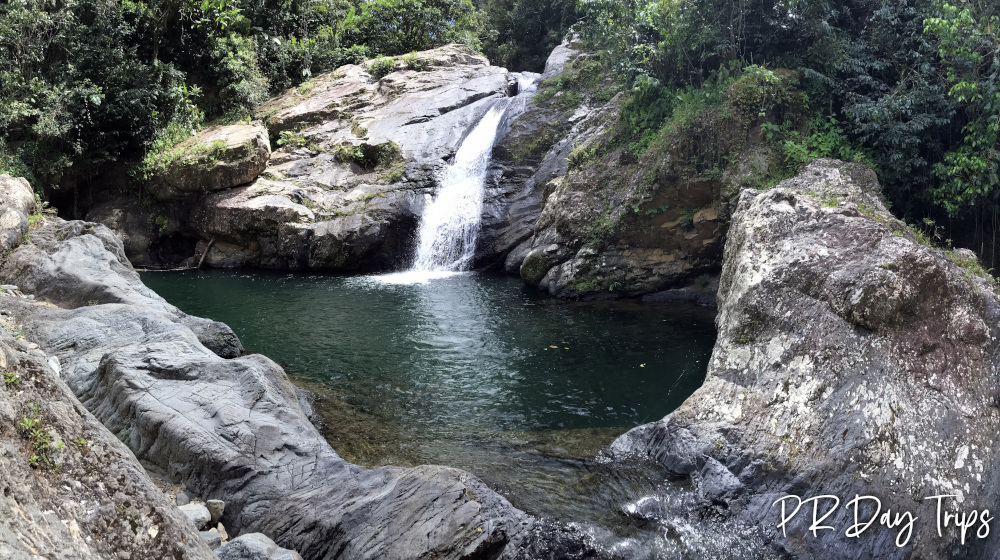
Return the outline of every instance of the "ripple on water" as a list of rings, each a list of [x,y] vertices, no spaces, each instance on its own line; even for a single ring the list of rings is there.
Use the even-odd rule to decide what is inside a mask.
[[[673,556],[679,547],[713,556],[699,535],[719,544],[738,532],[728,529],[713,537],[712,529],[664,516],[638,524],[623,507],[651,495],[684,495],[655,467],[606,466],[593,459],[601,449],[630,427],[661,418],[677,406],[701,384],[715,336],[712,311],[692,306],[645,305],[634,302],[565,302],[550,300],[517,280],[466,273],[406,273],[358,277],[227,271],[201,271],[177,273],[142,273],[143,282],[186,312],[228,323],[249,350],[265,354],[283,365],[295,383],[318,393],[327,439],[344,458],[364,466],[442,464],[468,469],[529,513],[601,527],[608,546],[628,547]]]

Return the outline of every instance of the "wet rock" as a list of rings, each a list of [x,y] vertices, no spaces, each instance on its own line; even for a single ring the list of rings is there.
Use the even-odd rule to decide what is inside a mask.
[[[301,556],[294,551],[282,548],[277,545],[265,535],[258,533],[251,533],[242,535],[232,540],[216,550],[219,560],[302,560]]]
[[[211,514],[208,508],[201,504],[188,503],[187,505],[179,506],[179,508],[195,526],[198,530],[204,530],[208,528],[211,521]]]
[[[924,499],[936,495],[961,496],[944,506],[969,511],[993,507],[999,498],[1000,466],[993,452],[1000,423],[995,404],[1000,347],[995,330],[1000,321],[1000,295],[968,254],[928,248],[886,210],[874,172],[861,165],[816,159],[797,176],[766,191],[741,191],[728,236],[718,295],[718,336],[704,385],[667,418],[632,430],[611,444],[605,455],[622,461],[632,456],[655,460],[678,476],[689,477],[713,514],[755,527],[759,536],[779,550],[799,557],[848,558],[986,558],[997,545],[996,534],[962,540],[956,531],[937,536],[935,502]],[[909,539],[896,544],[899,528],[873,527],[860,539],[845,537],[845,530],[855,522],[847,501],[856,495],[879,497],[882,511],[908,512],[920,518]],[[837,530],[808,533],[812,513],[799,515],[788,524],[787,534],[778,528],[780,509],[771,504],[785,496],[838,495],[842,504],[823,523]]]

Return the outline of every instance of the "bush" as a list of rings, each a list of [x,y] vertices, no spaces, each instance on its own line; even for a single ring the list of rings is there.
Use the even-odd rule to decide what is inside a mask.
[[[215,94],[218,100],[216,110],[210,113],[223,115],[227,120],[238,120],[251,114],[254,108],[267,97],[267,82],[259,68],[255,42],[248,38],[235,35],[215,39],[211,56],[213,60],[213,68],[218,89]]]
[[[395,71],[396,63],[394,59],[392,58],[383,57],[380,55],[368,64],[367,70],[372,77],[378,80]]]
[[[407,69],[418,71],[424,71],[428,69],[429,65],[427,60],[417,56],[416,52],[412,52],[403,56],[402,60]]]

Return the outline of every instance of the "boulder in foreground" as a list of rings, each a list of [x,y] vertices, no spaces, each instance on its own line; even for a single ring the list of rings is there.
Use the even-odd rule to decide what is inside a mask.
[[[766,191],[745,190],[740,194],[726,245],[718,297],[717,340],[704,385],[677,410],[659,422],[637,427],[617,440],[606,452],[613,457],[641,456],[658,461],[679,476],[691,477],[703,498],[705,508],[759,527],[762,536],[777,547],[802,558],[903,558],[984,557],[998,545],[995,529],[986,539],[967,534],[964,543],[953,525],[937,535],[935,495],[949,495],[942,505],[948,512],[994,509],[1000,495],[996,447],[1000,424],[998,409],[1000,300],[995,284],[967,251],[943,251],[920,244],[919,237],[886,210],[874,172],[860,165],[816,159],[796,177]],[[857,495],[878,497],[882,510],[919,516],[909,540],[898,538],[902,527],[889,529],[876,524],[857,539],[844,536],[855,520],[847,502]],[[835,529],[810,533],[811,504],[787,524],[787,537],[778,528],[781,506],[771,504],[785,496],[837,495],[841,504],[823,524]],[[820,516],[834,503],[823,502]],[[872,515],[865,505],[860,519]]]

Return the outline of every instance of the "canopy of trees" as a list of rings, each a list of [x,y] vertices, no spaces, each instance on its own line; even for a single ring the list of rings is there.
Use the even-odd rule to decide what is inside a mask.
[[[765,132],[782,146],[790,163],[818,155],[856,158],[875,166],[896,212],[906,217],[952,223],[972,220],[982,235],[984,222],[1000,224],[1000,151],[1000,25],[997,2],[989,0],[703,0],[0,0],[0,171],[26,176],[38,187],[64,184],[113,162],[135,162],[160,145],[175,142],[203,122],[243,120],[269,94],[296,85],[314,75],[377,55],[397,55],[459,41],[480,49],[494,62],[515,70],[541,70],[548,52],[571,30],[582,35],[631,96],[622,113],[632,145],[645,147],[686,100],[701,103],[713,95],[694,95],[700,88],[723,88],[747,68],[757,68],[753,83],[767,84],[773,70],[793,71],[811,117],[806,130],[798,123],[769,123]]]
[[[190,131],[204,120],[238,120],[248,115],[268,94],[295,85],[315,74],[380,54],[400,54],[458,41],[480,48],[485,33],[485,13],[466,0],[0,0],[0,171],[27,176],[36,186],[57,184],[66,176],[81,176],[112,161],[137,161],[158,142],[169,142]]]
[[[692,90],[718,83],[719,78],[749,66],[796,71],[811,117],[806,137],[801,136],[796,122],[764,127],[766,132],[783,139],[788,158],[849,155],[875,167],[896,213],[913,221],[949,223],[959,236],[973,217],[977,250],[983,250],[984,224],[996,224],[1000,203],[1000,145],[1000,5],[991,0],[843,0],[834,2],[813,0],[581,0],[578,5],[579,29],[625,86],[634,90],[631,114],[647,117],[658,110],[660,124],[670,117],[673,100]],[[931,225],[931,235],[944,233]]]

